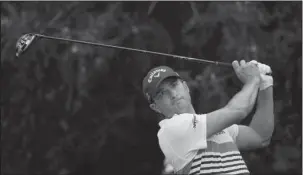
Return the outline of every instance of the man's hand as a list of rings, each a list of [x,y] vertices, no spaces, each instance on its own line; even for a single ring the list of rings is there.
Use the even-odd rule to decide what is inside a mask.
[[[261,74],[261,75],[265,75],[273,73],[272,72],[271,67],[265,64],[263,64],[259,62],[255,61],[257,60],[253,60],[249,62],[252,63],[253,63],[257,65]]]
[[[233,61],[232,64],[233,67],[237,76],[240,80],[241,82],[245,84],[249,83],[253,81],[260,81],[261,76],[260,73],[259,69],[256,63],[252,62],[245,63],[247,62],[245,60],[241,60],[240,63],[237,61]]]
[[[253,60],[249,62],[256,64],[258,67],[260,72],[261,78],[260,90],[262,90],[266,89],[271,86],[273,85],[273,78],[270,74],[272,73],[271,67],[265,64],[260,63],[254,60]]]

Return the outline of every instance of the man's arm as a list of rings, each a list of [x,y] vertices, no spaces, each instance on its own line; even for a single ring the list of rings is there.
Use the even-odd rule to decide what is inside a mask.
[[[247,150],[264,147],[268,145],[270,142],[271,137],[274,130],[274,126],[273,99],[273,88],[271,87],[266,88],[268,89],[262,90],[260,91],[258,96],[257,103],[257,108],[252,120],[249,126],[247,126],[239,125],[239,130],[238,135],[236,138],[236,143],[239,149],[242,150]]]
[[[233,62],[234,69],[237,75],[244,83],[242,90],[235,95],[228,103],[225,107],[215,111],[207,114],[206,118],[207,138],[218,132],[236,123],[245,118],[252,109],[255,103],[258,92],[260,80],[260,74],[258,69],[255,65],[241,61],[241,65],[245,70],[240,70],[237,63]],[[250,66],[249,69],[245,68],[245,65]]]
[[[238,123],[248,115],[248,114],[252,109],[256,100],[259,85],[259,81],[260,80],[256,79],[251,82],[245,85],[244,85],[243,89],[234,96],[225,107],[207,114],[206,116],[207,130],[207,137],[209,137],[236,123]]]

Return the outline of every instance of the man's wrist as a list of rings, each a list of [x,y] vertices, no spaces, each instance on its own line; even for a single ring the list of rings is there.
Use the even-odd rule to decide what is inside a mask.
[[[259,77],[254,77],[247,83],[249,84],[260,85],[261,81],[261,78]]]
[[[261,79],[260,88],[259,86],[260,90],[264,90],[268,88],[269,87],[273,86],[273,77],[268,75],[261,75]]]

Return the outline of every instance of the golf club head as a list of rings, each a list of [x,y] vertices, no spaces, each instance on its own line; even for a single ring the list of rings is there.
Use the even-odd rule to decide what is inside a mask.
[[[16,56],[18,57],[28,49],[28,48],[32,43],[36,37],[36,35],[34,34],[26,34],[22,36],[18,39],[18,40],[16,44]]]

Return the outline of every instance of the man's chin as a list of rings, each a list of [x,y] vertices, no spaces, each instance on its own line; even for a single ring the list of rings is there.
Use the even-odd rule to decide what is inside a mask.
[[[187,109],[188,109],[185,105],[184,106],[180,106],[176,107],[176,113],[181,114],[189,112]]]
[[[185,100],[182,99],[178,101],[175,103],[176,108],[179,109],[183,109],[183,110],[187,108],[188,104]]]

